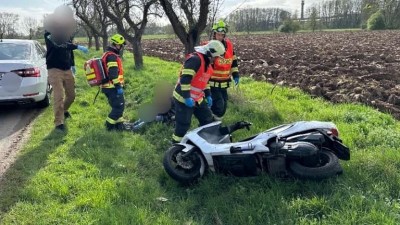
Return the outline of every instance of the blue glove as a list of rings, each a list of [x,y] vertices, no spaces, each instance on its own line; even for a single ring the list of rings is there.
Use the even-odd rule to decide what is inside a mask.
[[[207,100],[207,104],[210,109],[213,103],[213,101],[211,96],[207,96],[206,98]]]
[[[71,70],[74,76],[75,76],[76,72],[76,70],[75,66],[71,66]]]
[[[121,86],[117,86],[116,88],[118,96],[119,95],[123,95],[124,91],[123,93],[123,90]]]
[[[235,85],[238,85],[239,83],[240,78],[239,77],[235,77],[233,78],[234,80]]]
[[[86,47],[79,45],[78,44],[77,49],[85,53],[88,53],[89,51]]]
[[[186,98],[185,101],[185,105],[190,108],[194,107],[195,103],[194,99],[192,98]]]

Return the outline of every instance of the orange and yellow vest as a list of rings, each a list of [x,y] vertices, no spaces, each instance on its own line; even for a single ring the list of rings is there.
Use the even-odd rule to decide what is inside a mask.
[[[109,68],[108,70],[106,59],[109,55],[115,55],[117,59],[118,73],[118,79],[120,84],[123,85],[124,83],[124,70],[122,65],[122,61],[120,57],[116,53],[109,51],[108,51],[104,53],[101,59],[102,59],[103,65],[105,72],[107,75],[108,77]],[[102,85],[103,88],[114,88],[114,85],[111,79],[110,81]]]
[[[200,67],[196,74],[194,76],[191,81],[190,93],[190,97],[194,99],[197,102],[203,101],[202,100],[204,96],[204,90],[207,88],[208,82],[210,78],[212,73],[212,68],[210,64],[207,69],[206,71],[204,57],[202,54],[198,53],[192,53],[198,55],[201,61]],[[174,97],[179,101],[184,102],[184,98],[175,92],[174,93]],[[184,66],[182,66],[178,80],[177,84],[180,84],[180,78],[182,73],[183,67]]]
[[[233,45],[231,41],[230,40],[226,38],[225,40],[226,46],[226,51],[224,55],[224,57],[217,57],[214,59],[213,72],[211,79],[213,81],[230,81],[231,79],[231,68],[234,57],[233,49]]]

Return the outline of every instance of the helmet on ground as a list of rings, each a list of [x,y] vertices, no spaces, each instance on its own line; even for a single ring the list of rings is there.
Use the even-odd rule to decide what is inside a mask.
[[[207,51],[207,55],[211,56],[212,57],[216,57],[223,56],[225,52],[225,46],[220,41],[216,40],[212,40],[208,42],[208,43],[205,47]]]
[[[126,44],[125,39],[122,35],[118,34],[114,34],[110,39],[111,43],[120,45],[124,45]]]
[[[214,24],[212,28],[213,32],[217,32],[226,33],[227,31],[227,26],[223,20],[219,20],[218,22]]]

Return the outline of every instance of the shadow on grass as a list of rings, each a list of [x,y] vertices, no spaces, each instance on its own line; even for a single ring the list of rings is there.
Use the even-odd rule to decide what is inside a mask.
[[[29,181],[46,163],[48,156],[60,145],[64,142],[63,137],[68,133],[61,132],[54,129],[50,134],[43,139],[40,145],[31,149],[25,149],[19,156],[16,160],[3,176],[0,182],[0,213],[4,215],[16,202],[23,200],[21,197],[25,186]]]

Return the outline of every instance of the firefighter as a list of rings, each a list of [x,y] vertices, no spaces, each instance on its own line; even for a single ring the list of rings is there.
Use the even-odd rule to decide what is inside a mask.
[[[121,59],[119,54],[123,48],[126,44],[125,39],[122,35],[118,34],[114,34],[110,39],[110,44],[107,48],[106,52],[102,56],[103,65],[106,73],[108,77],[108,82],[101,85],[102,91],[108,99],[108,102],[111,107],[111,111],[106,119],[105,125],[107,130],[117,130],[119,131],[124,130],[123,118],[123,114],[125,105],[123,88],[124,82],[124,72]]]
[[[211,94],[213,98],[213,104],[211,108],[215,120],[221,120],[225,113],[227,108],[228,101],[228,97],[227,88],[230,88],[232,77],[235,85],[239,85],[239,77],[238,64],[236,56],[234,51],[232,42],[226,37],[227,27],[225,23],[221,20],[212,26],[213,39],[221,41],[225,45],[226,51],[223,57],[214,59],[213,68],[213,73],[210,79],[210,84]]]
[[[208,82],[211,75],[212,68],[210,66],[214,59],[224,54],[225,48],[221,42],[216,40],[211,40],[207,45],[197,46],[194,53],[188,55],[181,69],[179,78],[174,90],[173,94],[175,109],[175,131],[172,138],[172,142],[175,143],[179,142],[186,133],[190,127],[192,115],[193,113],[198,120],[200,126],[207,124],[213,121],[212,113],[210,109],[212,105],[212,100]]]

